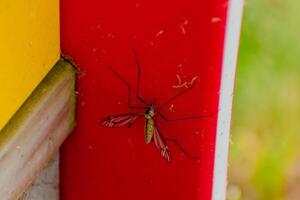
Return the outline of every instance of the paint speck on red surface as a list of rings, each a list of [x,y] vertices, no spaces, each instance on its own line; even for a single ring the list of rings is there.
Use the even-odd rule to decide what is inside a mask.
[[[194,82],[195,89],[170,104],[162,111],[171,118],[198,115],[215,112],[218,105],[223,46],[227,7],[227,0],[187,0],[183,1],[135,0],[122,1],[118,0],[105,1],[93,0],[61,0],[61,41],[62,53],[72,56],[80,69],[77,85],[78,94],[77,113],[77,127],[62,148],[61,161],[61,200],[93,199],[110,200],[120,199],[131,200],[166,199],[179,200],[183,199],[194,200],[198,199],[205,200],[211,199],[216,125],[217,116],[204,119],[168,123],[157,117],[158,125],[165,136],[175,138],[187,151],[201,157],[197,161],[188,159],[170,142],[169,146],[173,159],[171,165],[161,158],[153,144],[146,145],[144,141],[144,123],[141,119],[130,129],[124,128],[110,129],[102,127],[99,123],[103,117],[114,114],[128,113],[127,102],[127,88],[106,68],[107,64],[112,66],[129,81],[134,89],[136,86],[137,70],[132,48],[136,49],[139,55],[141,64],[141,95],[148,101],[156,97],[160,104],[186,87],[173,88],[178,84],[178,75],[183,83],[198,77]],[[133,93],[132,100],[135,104],[139,103]]]

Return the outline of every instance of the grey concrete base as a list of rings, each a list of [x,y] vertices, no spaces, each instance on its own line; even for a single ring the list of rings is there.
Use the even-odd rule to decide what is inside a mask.
[[[19,200],[58,200],[59,198],[59,155],[55,155],[54,159],[49,162],[47,166],[37,177],[33,183],[30,187],[23,195]]]

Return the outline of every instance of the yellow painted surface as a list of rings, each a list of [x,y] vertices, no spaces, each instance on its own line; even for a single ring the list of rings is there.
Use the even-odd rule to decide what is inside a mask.
[[[60,50],[59,37],[59,0],[0,0],[0,131],[35,88],[59,59]]]

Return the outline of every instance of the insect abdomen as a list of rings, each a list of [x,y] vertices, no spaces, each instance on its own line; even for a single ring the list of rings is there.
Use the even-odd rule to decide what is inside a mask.
[[[146,144],[149,144],[150,143],[153,136],[154,130],[154,122],[152,118],[148,119],[146,119],[145,124],[145,140]]]

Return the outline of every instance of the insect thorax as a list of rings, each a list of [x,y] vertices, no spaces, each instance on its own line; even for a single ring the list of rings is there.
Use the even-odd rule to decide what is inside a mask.
[[[145,116],[148,120],[149,119],[153,118],[155,114],[155,110],[154,110],[153,106],[151,106],[148,108],[147,109],[145,112]]]

